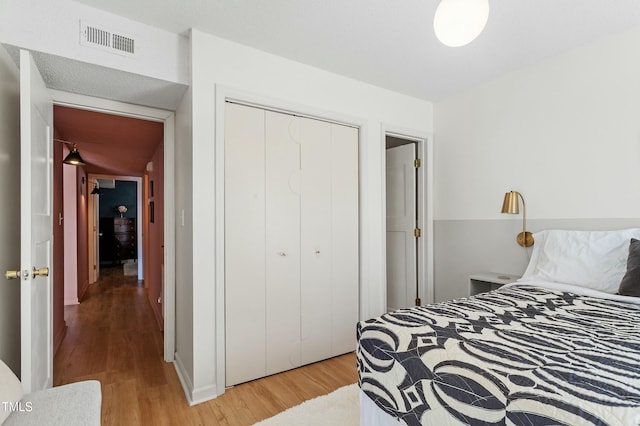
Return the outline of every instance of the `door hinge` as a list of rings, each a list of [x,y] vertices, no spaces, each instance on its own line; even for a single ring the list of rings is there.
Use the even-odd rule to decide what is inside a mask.
[[[419,159],[415,159],[414,162],[414,168],[420,168],[421,166],[421,160]]]
[[[421,229],[419,228],[415,228],[414,231],[414,235],[416,238],[421,237]]]

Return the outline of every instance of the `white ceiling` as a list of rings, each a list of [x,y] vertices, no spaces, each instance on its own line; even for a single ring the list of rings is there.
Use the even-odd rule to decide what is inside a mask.
[[[459,48],[449,48],[440,44],[433,33],[432,20],[438,1],[433,0],[113,0],[78,0],[82,3],[177,33],[193,28],[320,68],[423,99],[436,100],[551,56],[604,37],[640,25],[640,0],[490,0],[491,11],[485,30],[473,43]]]

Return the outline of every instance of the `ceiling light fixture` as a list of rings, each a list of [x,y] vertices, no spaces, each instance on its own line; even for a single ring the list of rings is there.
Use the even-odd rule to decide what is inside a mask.
[[[489,15],[489,0],[441,0],[436,10],[434,18],[434,31],[438,39],[445,45],[451,47],[458,47],[466,45],[475,39],[483,30],[487,22]]]

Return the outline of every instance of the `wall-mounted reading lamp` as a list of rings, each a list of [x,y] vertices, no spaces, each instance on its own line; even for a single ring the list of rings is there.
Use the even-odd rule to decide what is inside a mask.
[[[82,166],[86,164],[80,155],[77,149],[77,144],[59,139],[54,139],[55,141],[67,144],[72,145],[72,149],[68,155],[64,159],[62,163],[77,166]]]
[[[526,231],[526,207],[523,195],[516,191],[510,191],[505,194],[501,213],[519,214],[519,210],[518,195],[522,201],[523,207],[523,231],[517,235],[517,243],[524,247],[531,247],[534,243],[534,239],[532,233]]]
[[[96,180],[94,183],[94,187],[90,194],[95,195],[101,195],[102,193],[102,192],[99,187],[99,181]]]

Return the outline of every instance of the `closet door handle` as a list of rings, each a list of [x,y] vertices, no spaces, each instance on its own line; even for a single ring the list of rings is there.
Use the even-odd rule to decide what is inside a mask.
[[[278,253],[278,255],[284,257],[288,255],[284,252],[282,251]]]

